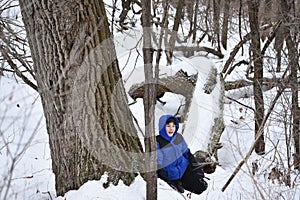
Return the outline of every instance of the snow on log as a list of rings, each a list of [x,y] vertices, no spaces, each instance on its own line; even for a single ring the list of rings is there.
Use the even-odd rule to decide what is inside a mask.
[[[198,77],[192,99],[187,118],[184,123],[184,127],[183,134],[187,141],[193,153],[200,154],[201,151],[207,152],[217,160],[217,150],[222,147],[219,141],[222,133],[224,129],[223,114],[223,108],[224,84],[221,77],[218,73],[213,63],[210,59],[203,57],[193,57],[187,61],[190,65],[194,67],[198,72]]]

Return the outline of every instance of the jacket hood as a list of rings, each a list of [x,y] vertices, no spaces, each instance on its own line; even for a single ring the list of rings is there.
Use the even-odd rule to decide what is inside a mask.
[[[164,115],[160,117],[159,122],[159,126],[158,124],[159,130],[159,134],[165,139],[169,141],[172,141],[175,137],[179,128],[179,122],[177,118],[178,117],[176,117],[172,115]],[[174,118],[176,123],[176,128],[174,133],[172,137],[168,136],[167,132],[166,134],[166,128],[165,130],[167,120],[171,118]]]

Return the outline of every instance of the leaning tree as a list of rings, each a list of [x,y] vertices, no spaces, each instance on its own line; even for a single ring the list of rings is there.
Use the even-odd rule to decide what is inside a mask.
[[[57,195],[62,195],[69,190],[78,188],[86,181],[92,179],[99,179],[104,172],[109,172],[108,181],[117,184],[119,180],[123,180],[125,184],[130,184],[134,178],[135,172],[139,171],[142,147],[137,135],[128,106],[114,47],[105,10],[103,1],[85,0],[43,0],[39,1],[29,0],[20,0],[20,6],[34,64],[34,70],[45,114],[47,130],[49,135],[53,171],[55,175]]]

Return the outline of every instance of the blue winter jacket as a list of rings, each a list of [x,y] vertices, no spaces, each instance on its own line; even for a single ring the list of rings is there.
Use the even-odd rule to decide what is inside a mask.
[[[157,136],[157,149],[158,153],[157,157],[158,159],[157,161],[158,167],[163,167],[167,174],[168,180],[174,180],[181,179],[186,170],[189,163],[188,157],[189,149],[182,135],[177,132],[179,127],[179,123],[177,118],[172,115],[163,115],[159,120],[159,136]],[[170,118],[175,118],[176,124],[176,129],[172,137],[169,137],[166,132],[166,121]]]

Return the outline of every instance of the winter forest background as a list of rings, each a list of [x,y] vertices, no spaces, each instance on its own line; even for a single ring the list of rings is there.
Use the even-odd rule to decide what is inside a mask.
[[[163,0],[106,0],[102,1],[86,0],[1,0],[0,8],[0,199],[216,199],[300,199],[300,142],[299,78],[300,0]],[[205,156],[207,164],[212,171],[206,174],[209,187],[202,195],[187,193],[179,194],[155,176],[156,156],[154,136],[157,132],[157,119],[163,114],[173,114],[180,117],[181,131],[191,149],[198,156]]]

